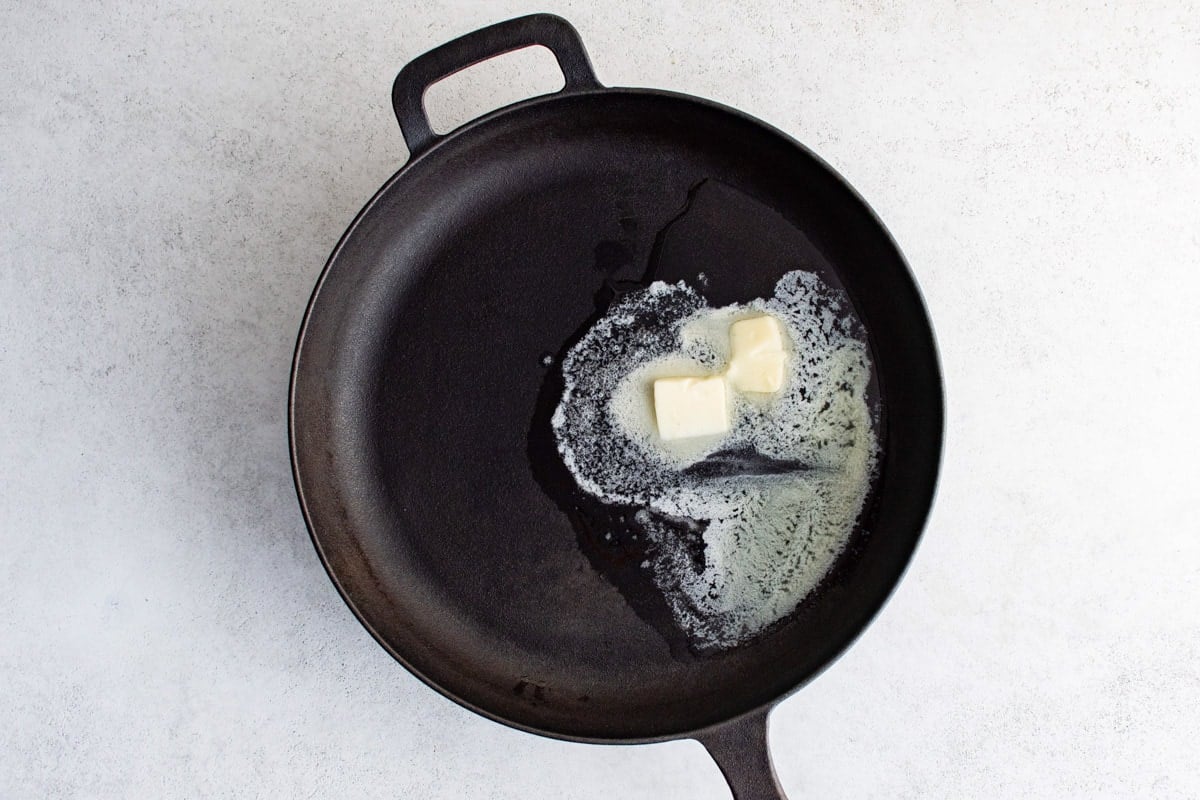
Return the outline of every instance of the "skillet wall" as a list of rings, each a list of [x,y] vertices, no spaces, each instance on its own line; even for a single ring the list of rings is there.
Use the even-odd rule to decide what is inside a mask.
[[[701,102],[660,93],[613,90],[532,100],[477,121],[413,162],[377,196],[336,251],[311,306],[296,363],[292,413],[296,471],[313,538],[346,599],[385,647],[438,688],[483,713],[543,733],[592,739],[651,739],[684,733],[769,703],[813,675],[847,645],[883,602],[912,553],[931,500],[941,443],[942,403],[935,348],[922,305],[899,253],[867,208],[838,178],[793,143],[748,118]],[[544,366],[594,313],[605,283],[639,279],[652,259],[661,279],[710,277],[710,299],[717,304],[768,294],[779,274],[800,265],[841,281],[869,330],[882,408],[882,471],[861,532],[822,589],[786,624],[746,647],[716,657],[691,657],[654,619],[652,590],[598,571],[563,510],[536,475],[546,452],[537,446],[540,405],[554,391],[554,368]],[[690,201],[693,207],[662,235]]]

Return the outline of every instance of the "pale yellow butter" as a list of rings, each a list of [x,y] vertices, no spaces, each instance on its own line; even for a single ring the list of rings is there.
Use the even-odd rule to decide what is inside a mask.
[[[780,325],[774,317],[764,315],[737,321],[730,326],[731,356],[727,373],[730,382],[738,391],[767,393],[779,391],[783,384],[785,364],[787,357]]]
[[[653,385],[654,405],[658,430],[662,439],[669,440],[721,434],[729,430],[726,382],[721,375],[705,377],[672,377],[655,380]]]

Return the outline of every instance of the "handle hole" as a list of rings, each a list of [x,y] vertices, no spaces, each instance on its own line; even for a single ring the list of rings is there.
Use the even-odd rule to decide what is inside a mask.
[[[518,101],[561,90],[566,83],[553,53],[542,45],[533,45],[485,60],[431,84],[425,92],[423,103],[432,130],[440,136],[481,115]]]

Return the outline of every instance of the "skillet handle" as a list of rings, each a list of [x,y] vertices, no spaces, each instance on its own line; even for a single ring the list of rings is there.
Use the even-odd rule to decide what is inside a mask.
[[[734,800],[787,800],[776,775],[771,759],[767,741],[767,709],[709,729],[695,737],[704,746],[717,764],[731,788]]]
[[[424,94],[430,85],[461,70],[493,57],[534,45],[542,45],[553,53],[564,76],[564,88],[560,91],[566,93],[600,88],[579,34],[567,21],[555,15],[540,13],[504,21],[467,34],[419,56],[402,68],[395,80],[392,93],[393,107],[411,157],[427,149],[441,137],[432,131],[423,104]]]

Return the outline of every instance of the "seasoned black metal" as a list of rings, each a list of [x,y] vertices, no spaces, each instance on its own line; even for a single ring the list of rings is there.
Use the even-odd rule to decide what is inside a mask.
[[[715,761],[729,784],[735,800],[786,800],[772,764],[767,741],[768,727],[767,718],[768,710],[762,710],[718,726],[711,730],[697,734],[696,738],[703,744]]]
[[[584,46],[576,30],[562,18],[548,14],[538,14],[505,21],[468,34],[418,57],[401,69],[393,85],[393,107],[411,156],[429,148],[439,137],[431,129],[423,105],[424,94],[430,85],[437,81],[482,61],[528,46],[542,45],[552,52],[564,76],[564,92],[601,88],[593,71]]]
[[[333,252],[310,301],[297,343],[289,404],[291,449],[297,491],[315,546],[347,604],[382,646],[422,680],[457,702],[500,722],[543,735],[588,742],[645,742],[692,736],[706,743],[741,800],[781,797],[765,752],[765,712],[836,659],[878,611],[910,560],[932,500],[942,442],[942,391],[933,335],[916,286],[892,238],[858,195],[810,151],[755,119],[710,102],[665,92],[599,87],[575,32],[560,18],[537,14],[484,29],[420,57],[402,71],[394,88],[395,108],[414,156],[364,208]],[[616,294],[650,279],[708,281],[704,291],[714,306],[770,294],[782,273],[805,268],[846,289],[868,332],[876,374],[871,390],[880,407],[881,468],[858,532],[828,578],[794,615],[746,645],[715,655],[696,654],[673,626],[663,600],[639,567],[642,545],[613,510],[590,507],[557,457],[548,421],[562,388],[560,358]],[[503,108],[440,138],[430,132],[419,101],[428,83],[469,64],[530,43],[552,48],[567,77],[563,91]]]

